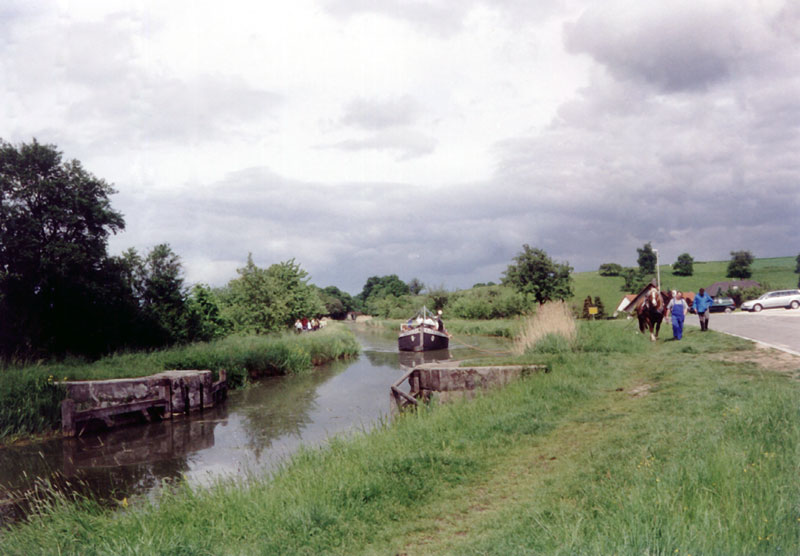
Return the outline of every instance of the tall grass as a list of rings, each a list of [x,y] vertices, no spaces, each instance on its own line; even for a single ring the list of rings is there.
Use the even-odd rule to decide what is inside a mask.
[[[264,376],[302,372],[324,362],[355,355],[359,352],[360,346],[351,332],[344,327],[332,326],[313,333],[272,335],[268,336],[233,336],[212,342],[196,343],[157,351],[116,354],[89,364],[76,361],[49,363],[0,370],[0,439],[22,435],[45,432],[58,427],[60,423],[60,403],[65,395],[65,390],[56,383],[62,380],[97,380],[146,376],[168,369],[191,370],[213,370],[216,379],[220,370],[226,370],[231,388],[241,387],[248,379]]]
[[[573,344],[577,337],[577,328],[570,309],[566,302],[559,301],[557,302],[549,302],[540,306],[534,315],[525,319],[519,333],[514,339],[513,352],[519,356],[546,339],[557,351],[563,349],[560,343]]]

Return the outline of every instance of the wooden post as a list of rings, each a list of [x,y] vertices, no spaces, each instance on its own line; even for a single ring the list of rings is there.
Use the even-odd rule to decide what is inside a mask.
[[[74,400],[67,398],[62,401],[61,407],[62,421],[62,434],[65,436],[75,436],[75,424],[74,420],[75,406]]]

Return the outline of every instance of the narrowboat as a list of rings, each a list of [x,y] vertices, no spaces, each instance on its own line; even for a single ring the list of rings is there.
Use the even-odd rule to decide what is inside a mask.
[[[424,307],[416,315],[401,325],[401,330],[398,337],[398,347],[400,351],[412,351],[416,352],[448,349],[450,337],[445,328],[441,318],[441,311],[435,314]]]

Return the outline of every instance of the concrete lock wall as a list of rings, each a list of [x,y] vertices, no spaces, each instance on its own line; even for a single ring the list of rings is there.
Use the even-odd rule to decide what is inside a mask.
[[[159,388],[163,385],[163,381],[154,376],[131,379],[118,379],[87,381],[68,381],[60,383],[67,388],[67,398],[72,399],[75,403],[77,410],[96,408],[110,407],[120,403],[126,403],[155,398],[159,393]]]
[[[544,370],[544,366],[524,365],[486,367],[448,367],[436,364],[418,366],[419,392],[426,397],[434,394],[437,399],[443,402],[456,398],[474,396],[476,390],[481,390],[493,387],[503,386],[529,373]]]
[[[67,389],[67,396],[61,403],[62,423],[62,433],[66,436],[80,434],[90,422],[100,420],[110,427],[119,425],[136,415],[149,421],[152,416],[160,414],[164,418],[168,418],[174,414],[187,413],[213,407],[217,401],[224,399],[227,391],[225,370],[220,370],[220,380],[214,384],[212,372],[208,370],[170,370],[147,377],[90,381],[66,381],[61,384]]]
[[[171,370],[146,377],[89,381],[67,381],[62,383],[67,389],[67,397],[75,402],[77,410],[108,407],[123,403],[127,403],[159,397],[165,378],[168,382],[172,413],[183,413],[213,406],[213,399],[211,395],[212,372],[208,370]]]

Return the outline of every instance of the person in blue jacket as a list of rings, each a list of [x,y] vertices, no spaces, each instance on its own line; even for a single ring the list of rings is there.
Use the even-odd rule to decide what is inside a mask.
[[[701,331],[708,331],[708,315],[710,308],[713,304],[713,299],[707,294],[705,292],[704,288],[700,288],[698,295],[695,296],[693,303],[693,307],[699,319]]]

